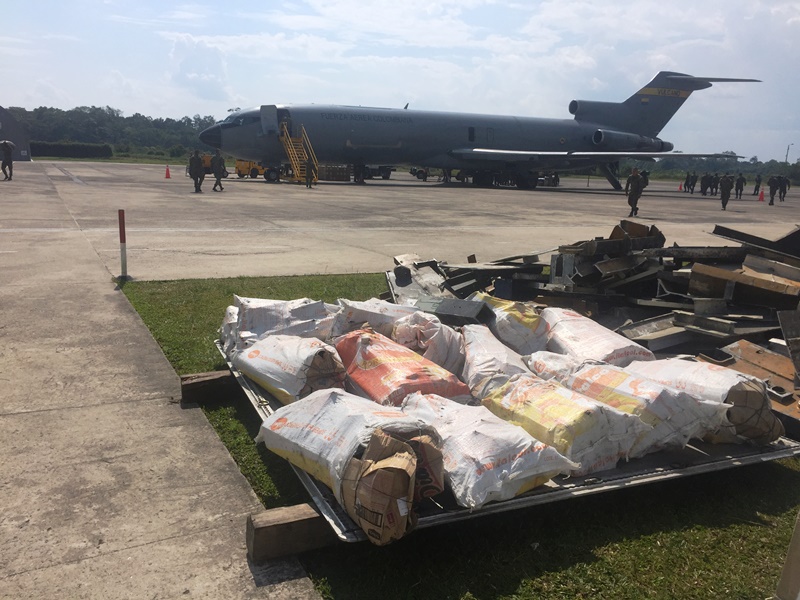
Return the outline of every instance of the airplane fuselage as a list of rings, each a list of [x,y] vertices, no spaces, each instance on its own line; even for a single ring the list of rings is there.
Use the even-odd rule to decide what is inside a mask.
[[[200,134],[201,141],[239,158],[260,162],[275,174],[287,158],[288,142],[305,130],[309,151],[321,164],[371,165],[404,165],[462,171],[479,184],[490,184],[498,176],[524,187],[535,187],[539,172],[575,170],[596,165],[616,189],[622,189],[617,174],[618,160],[626,157],[650,160],[662,156],[673,149],[673,145],[658,138],[658,134],[693,91],[709,88],[713,82],[754,81],[750,80],[693,77],[686,74],[662,71],[651,81],[622,103],[574,100],[568,106],[573,119],[558,119],[331,105],[266,105],[238,112]]]

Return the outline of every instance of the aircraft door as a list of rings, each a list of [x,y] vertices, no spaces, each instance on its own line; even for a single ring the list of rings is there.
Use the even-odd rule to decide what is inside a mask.
[[[292,129],[292,125],[291,116],[288,109],[277,109],[277,121],[280,123],[285,123],[289,136],[291,138],[293,134]]]
[[[260,115],[262,131],[262,135],[278,135],[278,108],[274,105],[262,105],[260,109]]]

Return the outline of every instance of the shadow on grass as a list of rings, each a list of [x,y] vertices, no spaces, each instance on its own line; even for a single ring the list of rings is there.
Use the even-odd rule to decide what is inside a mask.
[[[200,407],[257,495],[266,508],[292,505],[309,501],[308,495],[287,461],[266,449],[263,444],[255,444],[254,440],[262,421],[237,383],[231,379],[211,398],[206,398],[199,402]]]
[[[795,514],[800,504],[800,459],[786,460],[561,502],[418,531],[396,544],[380,548],[364,542],[303,554],[302,562],[327,598],[470,598],[677,597],[710,598],[707,579],[700,584],[696,597],[682,588],[689,573],[705,569],[695,561],[723,570],[746,558],[747,550],[736,550],[738,542],[762,554],[753,558],[759,570],[768,553],[761,553],[767,537],[779,556],[787,546]],[[752,592],[734,597],[764,598],[745,571],[732,578],[731,588]],[[767,589],[778,581],[767,572],[764,585]],[[666,568],[666,581],[655,583]],[[774,573],[780,573],[780,562],[775,561]]]

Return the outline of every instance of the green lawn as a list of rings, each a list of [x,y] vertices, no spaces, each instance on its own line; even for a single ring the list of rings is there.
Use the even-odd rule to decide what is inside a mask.
[[[630,599],[764,599],[774,594],[800,505],[800,459],[790,459],[588,497],[417,531],[395,544],[380,549],[367,543],[344,545],[300,556],[321,595],[333,599],[558,599],[589,598]],[[226,368],[213,343],[227,306],[234,295],[281,299],[309,298],[334,302],[338,297],[361,300],[378,295],[387,288],[382,274],[230,279],[124,283],[124,291],[180,375]],[[259,425],[256,415],[240,393],[202,408],[266,507],[302,502],[306,495],[283,460],[251,442]]]

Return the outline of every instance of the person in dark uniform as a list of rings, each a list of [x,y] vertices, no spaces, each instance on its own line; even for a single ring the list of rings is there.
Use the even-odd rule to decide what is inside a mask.
[[[221,155],[218,148],[211,160],[211,169],[215,178],[215,182],[212,191],[217,191],[218,186],[220,192],[224,190],[221,180],[225,172],[225,163],[224,159]]]
[[[694,195],[695,188],[698,181],[698,177],[696,173],[696,172],[693,171],[691,176],[690,183],[690,193]]]
[[[719,186],[720,194],[722,206],[722,210],[725,211],[727,205],[730,198],[730,193],[734,186],[734,182],[732,178],[726,173],[721,179],[720,177]]]
[[[770,198],[769,205],[774,205],[774,199],[779,187],[779,182],[777,177],[773,175],[768,179],[767,183],[769,190]]]
[[[690,189],[691,181],[691,172],[687,171],[683,186],[683,191],[684,193],[688,193]]]
[[[638,202],[644,188],[644,181],[637,168],[633,168],[631,175],[628,177],[625,188],[625,193],[628,199],[628,203],[631,209],[628,217],[632,217],[638,215]]]
[[[305,166],[305,176],[306,188],[311,189],[315,178],[316,172],[316,167],[312,158],[310,156],[306,159]]]
[[[755,178],[755,183],[754,190],[752,195],[758,195],[760,188],[762,180],[761,175],[757,174]]]
[[[12,159],[13,147],[11,144],[4,140],[0,146],[2,150],[2,161],[1,166],[4,177],[4,181],[6,180],[11,181],[13,174],[13,164]]]
[[[740,171],[735,181],[735,199],[741,199],[742,197],[743,191],[746,184],[746,179]]]
[[[706,196],[711,183],[711,175],[707,172],[702,175],[700,181],[701,191],[701,195]]]
[[[717,195],[719,187],[719,183],[720,179],[718,173],[715,173],[711,179],[710,187],[710,191],[711,195]]]
[[[791,185],[790,181],[788,176],[779,177],[779,198],[781,202],[785,201],[786,194]]]
[[[201,193],[202,191],[201,187],[205,174],[202,159],[200,156],[199,150],[195,150],[193,155],[189,158],[189,176],[193,179],[195,188],[195,193]]]

